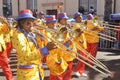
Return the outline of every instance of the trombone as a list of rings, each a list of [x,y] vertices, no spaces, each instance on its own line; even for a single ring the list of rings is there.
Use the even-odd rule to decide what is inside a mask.
[[[97,63],[95,64],[96,65],[96,64],[101,64],[101,66],[107,69],[107,67],[101,63],[101,62],[95,58],[88,52],[85,49],[80,46],[79,43],[74,40],[74,38],[77,38],[77,36],[81,36],[79,35],[79,31],[81,35],[81,32],[78,29],[80,29],[78,28],[78,29],[76,29],[76,30],[78,33],[76,33],[76,36],[75,35],[70,35],[70,39],[73,43],[75,43],[77,49],[83,52],[84,52],[85,55],[88,56],[90,59],[93,60],[93,61],[89,61],[92,62],[94,64],[94,62]],[[86,57],[84,57],[86,60],[89,60]],[[79,56],[79,54],[78,55]],[[95,61],[93,62],[93,61]],[[75,31],[75,30],[74,30]],[[77,30],[78,30],[78,31]],[[74,33],[75,33],[75,32]]]
[[[76,52],[65,46],[61,43],[58,41],[54,39],[49,37],[50,36],[45,36],[47,35],[43,34],[38,30],[34,28],[33,27],[34,32],[41,35],[45,38],[48,38],[52,40],[50,41],[53,41],[56,45],[57,47],[70,55],[74,57],[76,57],[76,59],[77,59],[82,62],[89,66],[90,67],[104,75],[108,76],[107,77],[112,75],[112,73],[107,69],[108,68],[104,66],[104,68],[98,65],[98,62],[97,64],[92,61],[90,61],[88,58],[87,61],[93,62],[95,64],[100,68],[101,68],[106,72],[104,72],[100,70],[95,67],[93,67],[93,66],[89,64],[85,61],[81,59],[80,58],[75,56],[69,53],[71,52],[77,54],[79,54],[79,56],[85,59],[85,60],[87,59],[85,57]],[[48,31],[49,31],[49,29],[45,29]],[[109,74],[104,73],[107,72]],[[101,64],[100,63],[100,65],[101,65]],[[103,66],[103,65],[102,64],[102,66]]]
[[[111,73],[105,65],[100,62],[100,61],[95,58],[88,52],[84,49],[76,42],[75,42],[73,37],[71,35],[70,40],[74,43],[75,43],[76,46],[78,50],[83,51],[81,52],[85,52],[83,53],[89,57],[87,58],[79,54],[77,55],[85,59],[86,60],[87,60],[100,68],[108,72],[109,73]],[[87,59],[90,58],[92,60]]]
[[[120,24],[117,24],[113,25],[108,22],[104,21],[99,21],[103,27],[104,25],[105,27],[105,29],[113,30],[118,31],[120,31],[120,29],[117,29],[117,26],[118,28]]]
[[[88,27],[85,25],[87,25],[87,21],[85,21],[85,22],[81,24],[80,23],[76,23],[80,26],[79,27],[83,32],[92,36],[98,37],[105,40],[112,42],[116,41],[116,38],[114,37],[112,37],[108,35],[98,32],[98,35],[94,34],[94,31],[90,30],[90,32],[86,32],[88,31]],[[74,22],[73,25],[75,24]]]

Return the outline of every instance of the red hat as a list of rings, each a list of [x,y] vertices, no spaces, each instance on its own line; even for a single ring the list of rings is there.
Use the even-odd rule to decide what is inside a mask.
[[[40,11],[39,13],[40,15],[44,15],[46,14],[42,11]]]
[[[19,13],[19,17],[18,15],[17,20],[19,20],[27,18],[36,19],[33,15],[32,11],[28,9],[24,9],[26,10],[21,10]]]
[[[46,22],[56,22],[56,18],[55,15],[46,15],[45,18]]]
[[[68,19],[67,14],[63,12],[61,13],[59,13],[57,17],[59,18],[57,19]]]

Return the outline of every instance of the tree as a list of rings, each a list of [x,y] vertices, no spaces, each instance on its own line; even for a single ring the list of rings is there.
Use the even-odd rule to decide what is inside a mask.
[[[104,5],[105,9],[104,14],[104,19],[105,21],[109,21],[109,17],[112,12],[112,0],[105,0],[105,7]]]

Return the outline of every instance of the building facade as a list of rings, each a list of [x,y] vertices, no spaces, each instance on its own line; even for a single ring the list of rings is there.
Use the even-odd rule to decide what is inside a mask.
[[[84,7],[86,12],[89,11],[90,6],[93,6],[96,11],[96,14],[99,16],[103,17],[104,15],[104,10],[105,0],[0,0],[0,16],[6,16],[6,15],[14,17],[18,16],[18,12],[23,9],[30,9],[34,11],[35,10],[39,11],[37,12],[42,11],[47,14],[57,14],[59,9],[59,5],[61,2],[64,6],[61,8],[60,9],[60,10],[65,12],[69,15],[68,16],[72,17],[72,15],[76,12],[80,10],[78,9],[82,6]],[[120,7],[119,2],[120,4],[120,0],[113,0],[113,7],[112,5],[113,9],[112,8],[113,12],[114,13],[118,13],[120,12],[120,8],[118,7]]]

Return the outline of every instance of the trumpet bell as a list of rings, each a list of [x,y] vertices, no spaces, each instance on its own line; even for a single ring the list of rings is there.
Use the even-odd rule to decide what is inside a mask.
[[[71,34],[72,37],[74,38],[78,37],[81,33],[81,29],[79,28],[77,29],[75,29]]]
[[[75,38],[79,36],[80,36],[80,35],[83,30],[82,31],[83,28],[84,27],[79,24],[75,24],[72,28],[72,32],[70,33],[71,37]]]
[[[63,40],[63,36],[65,35],[61,34],[59,34],[56,36],[56,40],[60,42],[64,41]]]
[[[13,21],[12,26],[14,28],[16,28],[18,24],[17,21]]]
[[[67,28],[65,27],[61,27],[59,30],[60,33],[64,33],[67,32]]]
[[[68,31],[67,33],[67,28],[65,27],[61,27],[59,30],[59,31],[56,36],[56,40],[59,40],[57,41],[62,42],[66,39],[67,35]]]
[[[62,42],[67,38],[67,33],[59,33],[58,35],[57,33],[56,39],[57,41]]]

